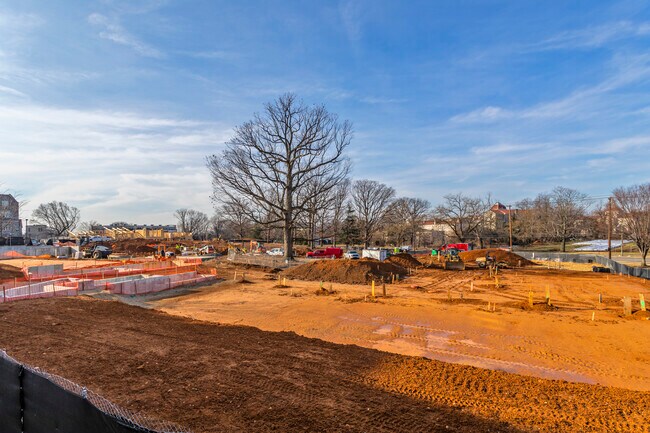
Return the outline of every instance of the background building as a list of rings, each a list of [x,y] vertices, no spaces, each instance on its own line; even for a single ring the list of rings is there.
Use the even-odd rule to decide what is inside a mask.
[[[22,237],[22,226],[19,214],[20,203],[10,194],[0,194],[0,237]]]

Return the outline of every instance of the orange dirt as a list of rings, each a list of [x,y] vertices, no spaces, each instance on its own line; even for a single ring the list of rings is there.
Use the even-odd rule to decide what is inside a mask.
[[[386,285],[387,297],[383,297],[383,285],[376,287],[374,301],[369,286],[327,283],[323,286],[337,293],[330,296],[317,296],[320,282],[293,280],[287,283],[288,287],[277,287],[277,275],[252,268],[246,269],[246,279],[252,283],[243,285],[233,281],[234,269],[219,265],[216,272],[226,278],[224,282],[178,294],[163,294],[156,298],[125,299],[175,314],[204,320],[251,325],[270,331],[293,331],[301,335],[344,344],[353,344],[408,355],[412,355],[552,379],[561,379],[650,391],[650,348],[647,344],[649,320],[633,320],[623,317],[622,297],[631,295],[633,312],[640,310],[639,293],[650,299],[650,281],[604,274],[544,269],[531,267],[499,270],[498,281],[485,270],[473,269],[452,272],[436,269],[420,269],[399,283]],[[551,307],[544,305],[546,289],[550,292]],[[534,308],[527,307],[531,291],[533,296]],[[602,294],[603,304],[598,304],[598,293]],[[639,313],[632,318],[645,319]]]
[[[386,260],[390,262],[402,267],[407,268],[418,268],[423,266],[421,262],[410,254],[406,253],[401,253],[399,254],[393,255]]]
[[[283,272],[282,275],[291,279],[311,281],[320,281],[349,284],[367,284],[374,280],[381,281],[390,282],[392,274],[403,276],[407,273],[406,269],[393,263],[380,261],[366,258],[357,260],[341,259],[330,260],[326,259],[322,260],[318,260],[293,267]]]
[[[495,257],[498,262],[505,262],[508,266],[517,267],[521,262],[521,266],[527,266],[534,265],[534,263],[528,260],[523,257],[511,252],[499,249],[478,249],[465,252],[461,252],[459,255],[464,262],[472,262],[481,257],[485,257],[489,251],[491,257]]]
[[[12,280],[15,278],[23,278],[24,276],[20,268],[13,266],[5,264],[0,264],[0,282],[4,280]]]
[[[332,432],[469,432],[520,433],[535,431],[544,433],[647,432],[647,409],[650,405],[650,393],[561,381],[546,380],[382,352],[351,345],[339,345],[299,336],[291,332],[266,332],[251,327],[210,324],[113,302],[76,298],[23,301],[0,305],[0,346],[17,359],[74,381],[125,407],[177,423],[198,433],[251,431]]]

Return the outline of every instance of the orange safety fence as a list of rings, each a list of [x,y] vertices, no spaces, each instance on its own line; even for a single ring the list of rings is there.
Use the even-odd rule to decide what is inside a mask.
[[[102,279],[141,274],[167,275],[186,272],[192,269],[196,270],[196,265],[176,266],[170,262],[152,262],[150,263],[144,263],[106,267],[98,267],[74,269],[69,269],[65,270],[61,273],[41,276],[29,274],[27,268],[23,268],[23,272],[28,280],[33,281],[44,281],[62,277],[88,279]]]
[[[64,279],[50,281],[32,284],[30,283],[26,285],[8,289],[4,287],[0,293],[0,302],[7,302],[26,299],[30,299],[60,296],[74,296],[78,294],[79,288],[78,282]]]

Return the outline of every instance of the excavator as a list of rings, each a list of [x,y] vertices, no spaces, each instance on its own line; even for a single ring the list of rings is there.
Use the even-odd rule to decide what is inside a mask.
[[[445,270],[465,270],[465,264],[459,255],[459,250],[451,248],[452,249],[446,249],[443,253],[443,265]]]

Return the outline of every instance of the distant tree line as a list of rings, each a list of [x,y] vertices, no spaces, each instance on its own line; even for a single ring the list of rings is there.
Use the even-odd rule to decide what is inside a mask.
[[[583,193],[566,187],[556,187],[552,191],[522,200],[506,210],[499,209],[508,224],[497,224],[491,208],[497,201],[490,196],[474,197],[459,193],[446,195],[438,206],[432,208],[428,200],[412,197],[397,197],[392,186],[370,179],[352,180],[348,177],[350,166],[344,152],[351,140],[353,126],[347,121],[341,122],[323,106],[307,106],[290,93],[266,105],[263,112],[236,129],[233,137],[220,154],[208,156],[207,164],[212,176],[215,215],[204,226],[213,234],[223,238],[251,238],[284,242],[286,258],[290,258],[294,241],[301,241],[313,247],[326,240],[334,244],[371,246],[382,245],[437,245],[451,241],[472,242],[479,245],[508,242],[510,235],[516,243],[559,242],[564,252],[568,241],[580,238],[604,238],[607,234],[608,209]],[[612,194],[616,215],[616,232],[633,239],[645,258],[649,247],[650,184],[616,189]]]

